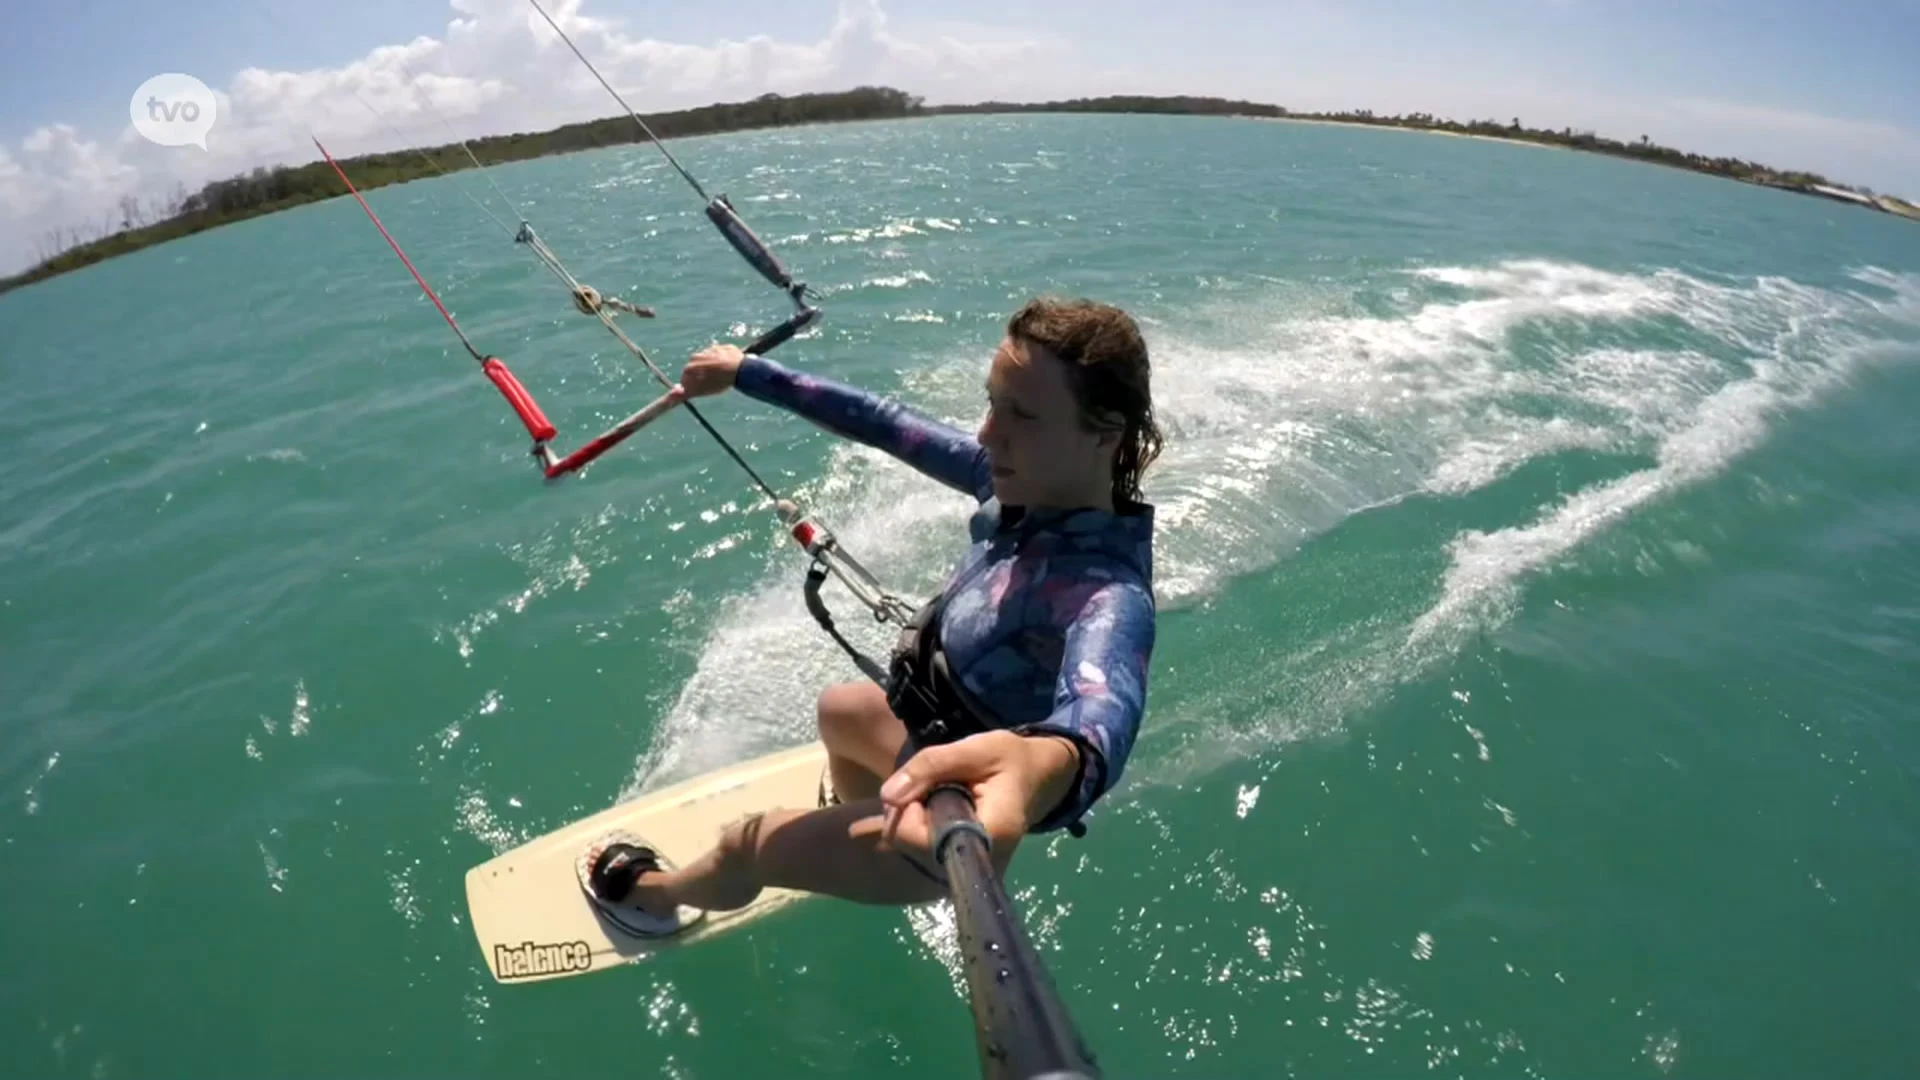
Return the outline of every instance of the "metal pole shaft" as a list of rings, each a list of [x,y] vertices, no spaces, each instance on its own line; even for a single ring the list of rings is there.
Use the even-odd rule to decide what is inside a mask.
[[[929,795],[927,805],[934,832],[934,850],[948,877],[956,913],[960,949],[968,980],[982,1075],[989,1080],[1094,1080],[1100,1075],[1091,1053],[1059,998],[1044,965],[1030,944],[1012,904],[992,868],[986,834],[973,813],[971,797],[958,787],[942,786]]]

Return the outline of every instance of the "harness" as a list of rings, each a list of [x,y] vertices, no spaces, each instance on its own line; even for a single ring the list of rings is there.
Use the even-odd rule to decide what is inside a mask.
[[[892,654],[885,686],[890,710],[904,723],[913,746],[921,747],[954,741],[1001,726],[967,693],[952,673],[939,639],[940,622],[948,597],[944,591],[921,607],[901,629]]]
[[[884,683],[889,707],[907,729],[910,747],[914,749],[956,741],[978,733],[1004,728],[953,676],[939,638],[939,626],[949,594],[944,591],[914,613],[899,633]],[[1087,826],[1077,820],[1066,826],[1068,833],[1077,838],[1086,836]]]

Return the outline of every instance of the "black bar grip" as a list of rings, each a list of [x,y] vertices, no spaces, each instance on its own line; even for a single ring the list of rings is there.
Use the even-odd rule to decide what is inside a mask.
[[[805,307],[785,321],[757,339],[743,350],[746,354],[763,355],[789,340],[797,333],[817,318],[820,313],[818,308]]]
[[[792,292],[795,287],[790,274],[781,262],[744,222],[722,194],[709,202],[706,208],[706,214],[732,246],[761,274],[782,290]]]

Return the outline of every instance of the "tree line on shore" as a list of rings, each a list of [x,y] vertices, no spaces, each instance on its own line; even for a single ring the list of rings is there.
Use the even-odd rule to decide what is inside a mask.
[[[894,88],[865,86],[848,91],[794,95],[766,94],[750,101],[717,104],[645,116],[647,123],[661,139],[780,126],[945,115],[1004,113],[1122,113],[1239,116],[1334,121],[1516,139],[1647,161],[1790,190],[1812,192],[1818,186],[1870,195],[1805,171],[1780,171],[1751,161],[1687,153],[1649,141],[1623,142],[1584,131],[1527,128],[1516,117],[1504,124],[1492,119],[1462,122],[1422,113],[1386,116],[1363,110],[1328,113],[1297,112],[1275,105],[1202,96],[1112,96],[1037,103],[990,102],[926,107],[920,98]],[[0,292],[195,232],[347,193],[331,168],[322,160],[296,166],[258,167],[245,174],[215,181],[190,194],[180,185],[167,196],[142,202],[130,194],[93,226],[55,228],[40,238],[34,266],[0,282]],[[624,115],[562,126],[545,132],[488,136],[469,141],[475,155],[488,164],[646,141],[630,117]],[[341,164],[362,191],[472,166],[463,149],[454,143],[343,158]],[[1911,205],[1887,199],[1876,208],[1920,216]]]
[[[1116,96],[1036,104],[995,102],[928,108],[925,113],[1107,112],[1242,116],[1341,122],[1523,140],[1652,161],[1743,180],[1799,189],[1819,185],[1840,187],[1820,175],[1803,171],[1782,171],[1745,160],[1688,153],[1654,143],[1644,134],[1638,142],[1623,142],[1567,127],[1559,130],[1527,128],[1516,116],[1508,124],[1491,119],[1461,122],[1424,113],[1377,115],[1369,109],[1325,113],[1297,111],[1274,105],[1205,97]]]

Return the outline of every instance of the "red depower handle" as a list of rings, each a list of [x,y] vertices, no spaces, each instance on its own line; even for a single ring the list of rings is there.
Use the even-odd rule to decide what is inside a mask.
[[[483,371],[501,392],[536,441],[545,442],[555,437],[556,429],[543,414],[528,392],[500,359],[496,357],[488,357],[483,363]]]

